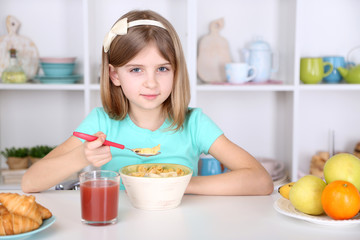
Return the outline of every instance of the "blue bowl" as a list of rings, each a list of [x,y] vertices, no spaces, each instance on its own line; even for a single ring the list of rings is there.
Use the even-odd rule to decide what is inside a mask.
[[[46,76],[58,76],[56,77],[65,76],[69,76],[73,74],[75,63],[43,63],[41,62],[40,64]]]

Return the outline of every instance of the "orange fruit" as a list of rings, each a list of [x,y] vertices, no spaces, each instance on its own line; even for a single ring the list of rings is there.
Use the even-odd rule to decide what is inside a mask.
[[[360,208],[360,194],[356,187],[351,183],[346,181],[338,180],[328,184],[324,189],[322,193],[321,200],[323,208],[326,214],[333,219],[338,220],[344,220],[349,219],[355,216],[359,212]]]

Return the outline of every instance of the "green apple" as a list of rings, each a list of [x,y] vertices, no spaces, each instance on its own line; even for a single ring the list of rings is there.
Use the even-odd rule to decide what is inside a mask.
[[[312,215],[320,215],[324,212],[321,201],[321,197],[323,189],[325,188],[326,184],[322,179],[316,176],[310,175],[306,175],[298,180],[293,186],[290,191],[289,195],[289,199],[294,207],[298,210],[304,213]]]
[[[360,192],[360,159],[352,154],[348,153],[340,153],[333,156],[326,161],[324,168],[324,177],[327,184],[328,184],[336,180],[342,180],[347,181],[353,184]]]

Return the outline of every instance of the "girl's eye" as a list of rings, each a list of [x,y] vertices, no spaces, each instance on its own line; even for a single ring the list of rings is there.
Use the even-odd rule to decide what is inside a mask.
[[[164,72],[170,70],[166,67],[159,67],[159,69],[158,69],[160,72]]]
[[[139,68],[134,68],[130,70],[132,71],[130,72],[137,72],[135,73],[140,72],[141,72],[141,69]]]

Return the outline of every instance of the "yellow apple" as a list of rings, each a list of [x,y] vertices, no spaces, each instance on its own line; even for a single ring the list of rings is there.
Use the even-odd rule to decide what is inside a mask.
[[[326,183],[320,178],[316,176],[312,175],[306,175],[298,180],[292,187],[289,194],[289,199],[294,207],[298,210],[304,213],[312,215],[319,215],[325,212],[322,207],[321,198],[322,192],[326,185]]]
[[[360,192],[360,159],[352,154],[348,153],[340,153],[333,156],[326,161],[324,168],[324,177],[327,184],[328,184],[336,180],[340,180],[347,181],[353,184]]]

